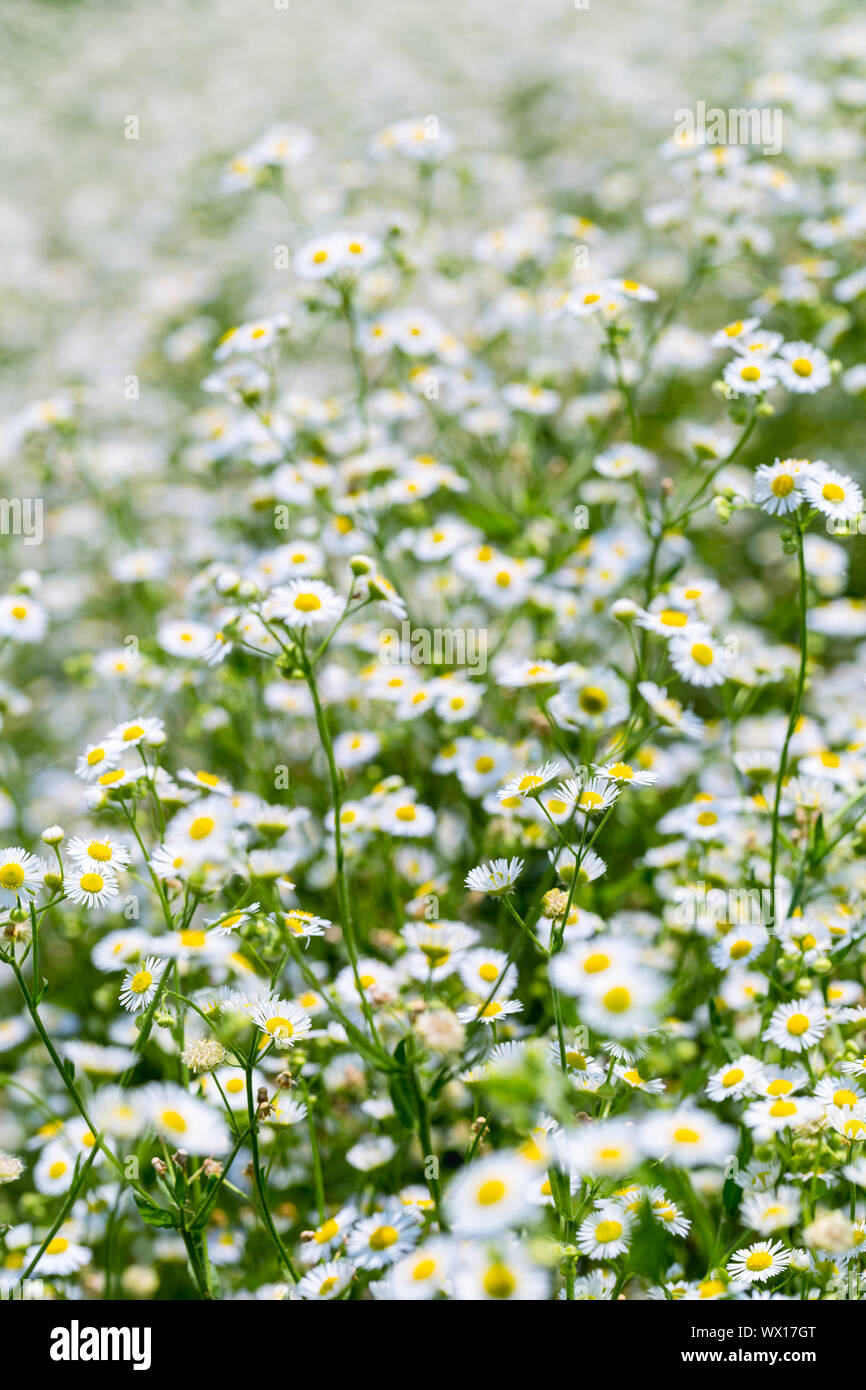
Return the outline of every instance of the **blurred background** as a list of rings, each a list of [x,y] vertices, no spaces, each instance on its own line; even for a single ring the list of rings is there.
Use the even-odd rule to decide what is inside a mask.
[[[204,280],[241,265],[247,248],[260,245],[258,219],[276,216],[274,207],[213,205],[213,187],[224,161],[269,126],[284,120],[303,124],[317,136],[317,154],[303,176],[319,184],[323,168],[354,160],[376,130],[402,116],[434,114],[455,132],[463,156],[500,154],[524,161],[519,172],[506,166],[487,192],[485,214],[495,218],[524,197],[527,177],[541,193],[555,189],[597,194],[604,179],[610,201],[629,204],[647,154],[670,135],[674,111],[702,99],[725,108],[743,104],[754,81],[770,72],[800,71],[848,49],[853,60],[866,56],[866,15],[859,7],[814,0],[730,0],[718,7],[701,0],[666,0],[659,6],[632,0],[592,0],[581,10],[570,0],[368,0],[123,0],[22,0],[4,7],[0,153],[4,175],[0,195],[0,362],[5,372],[0,397],[9,403],[78,378],[116,391],[120,371],[147,348],[154,323],[200,298]],[[129,116],[138,120],[139,139],[124,138]]]

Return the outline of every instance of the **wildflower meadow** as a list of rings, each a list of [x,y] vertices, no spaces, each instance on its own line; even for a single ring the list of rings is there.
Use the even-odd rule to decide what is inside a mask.
[[[832,1302],[866,1297],[866,579],[863,441],[866,386],[866,14],[851,2],[612,4],[249,4],[33,2],[10,22],[14,69],[4,105],[0,512],[0,1296],[60,1303],[237,1301]]]

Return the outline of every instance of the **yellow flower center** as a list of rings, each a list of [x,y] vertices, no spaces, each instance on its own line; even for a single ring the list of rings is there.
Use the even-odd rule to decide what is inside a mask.
[[[770,1108],[770,1113],[773,1117],[780,1118],[786,1118],[796,1113],[797,1107],[795,1102],[781,1099],[777,1099]]]
[[[767,1269],[772,1263],[772,1258],[770,1254],[765,1251],[756,1251],[747,1257],[745,1264],[747,1269],[751,1271],[761,1271]]]
[[[189,834],[191,839],[198,841],[208,837],[212,833],[215,828],[215,821],[209,816],[195,818],[190,827]]]
[[[372,1249],[376,1251],[383,1251],[396,1243],[399,1238],[397,1230],[393,1226],[387,1225],[378,1227],[374,1230],[369,1239],[369,1244]]]
[[[609,702],[607,695],[604,690],[596,686],[587,686],[581,690],[579,701],[581,708],[585,713],[594,714],[601,714],[607,707]]]
[[[485,1273],[482,1281],[485,1293],[491,1298],[500,1299],[508,1298],[512,1296],[517,1286],[514,1276],[503,1264],[496,1262],[490,1266]]]
[[[608,991],[603,998],[603,1002],[608,1011],[614,1013],[625,1013],[631,1005],[631,994],[625,987],[619,986]]]
[[[266,1021],[265,1027],[267,1032],[273,1036],[278,1037],[292,1037],[294,1033],[294,1028],[291,1022],[286,1018],[279,1016],[274,1016]]]
[[[296,596],[293,607],[298,611],[307,613],[316,611],[322,608],[322,603],[318,596],[312,593],[301,593]]]
[[[14,891],[18,889],[24,881],[25,875],[23,868],[17,863],[7,863],[0,868],[0,884],[4,888]]]
[[[622,1224],[615,1220],[607,1220],[599,1223],[595,1230],[595,1238],[598,1243],[603,1244],[618,1240],[622,1233]]]
[[[789,1033],[794,1036],[801,1036],[809,1029],[809,1019],[807,1015],[802,1013],[794,1013],[788,1020],[786,1026]]]
[[[506,1188],[504,1183],[499,1180],[494,1179],[486,1182],[479,1189],[477,1195],[477,1199],[480,1205],[485,1206],[495,1205],[502,1200],[506,1193]]]
[[[698,664],[704,667],[710,666],[713,662],[713,652],[711,647],[703,643],[695,643],[691,649],[691,655],[693,660]]]
[[[801,377],[809,377],[813,371],[813,365],[807,358],[799,357],[792,361],[791,366],[794,373]]]
[[[857,1103],[859,1098],[856,1093],[849,1089],[841,1089],[834,1092],[833,1101],[836,1106],[840,1108],[853,1106]]]

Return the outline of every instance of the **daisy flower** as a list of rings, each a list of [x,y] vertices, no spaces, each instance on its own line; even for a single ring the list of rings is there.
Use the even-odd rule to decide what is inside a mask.
[[[761,1062],[748,1054],[744,1054],[720,1067],[709,1076],[706,1086],[706,1091],[710,1100],[718,1102],[728,1099],[738,1099],[755,1094],[757,1085],[761,1077]]]
[[[294,908],[281,915],[278,919],[286,929],[299,939],[308,939],[315,936],[323,936],[327,928],[331,925],[330,921],[298,908]]]
[[[457,967],[462,981],[466,988],[483,997],[487,996],[496,984],[498,992],[508,994],[517,982],[517,968],[508,964],[508,958],[504,952],[491,948],[480,947],[462,952],[457,962]]]
[[[123,751],[120,742],[111,742],[106,740],[101,743],[87,745],[83,754],[78,757],[75,769],[75,775],[87,782],[93,782],[104,772],[116,766],[119,761]]]
[[[404,1206],[396,1200],[391,1200],[375,1215],[358,1221],[351,1229],[347,1243],[347,1256],[358,1268],[374,1270],[381,1269],[397,1263],[409,1254],[417,1242],[423,1217],[415,1208]]]
[[[549,1275],[531,1261],[516,1240],[506,1239],[487,1249],[480,1243],[474,1243],[460,1250],[458,1265],[453,1274],[455,1298],[460,1301],[544,1301],[549,1295]]]
[[[724,683],[728,667],[728,654],[706,633],[695,638],[683,637],[673,639],[669,648],[671,661],[676,671],[687,683],[701,687],[709,687]]]
[[[38,643],[46,632],[47,616],[43,607],[24,594],[8,594],[0,597],[0,636],[24,643]]]
[[[465,877],[465,886],[475,892],[498,895],[510,892],[523,869],[524,861],[515,857],[509,860],[502,858],[474,867]]]
[[[756,1282],[764,1282],[778,1274],[788,1267],[791,1257],[791,1252],[785,1248],[780,1241],[762,1240],[740,1250],[730,1260],[727,1269],[733,1283],[738,1284],[750,1284]]]
[[[642,1157],[635,1126],[624,1120],[615,1118],[598,1121],[569,1132],[566,1144],[566,1153],[569,1165],[583,1177],[618,1177],[632,1171],[640,1162]]]
[[[347,1235],[358,1218],[358,1210],[352,1205],[346,1205],[316,1228],[303,1234],[300,1252],[302,1262],[308,1264],[317,1262],[323,1255],[330,1256],[346,1241]]]
[[[525,1218],[529,1211],[526,1186],[527,1170],[524,1161],[513,1155],[496,1154],[474,1162],[453,1180],[448,1191],[448,1207],[454,1227],[458,1234],[479,1237],[495,1235]]]
[[[795,1225],[799,1221],[801,1206],[800,1190],[792,1186],[782,1186],[763,1192],[749,1192],[744,1195],[740,1209],[740,1216],[744,1225],[755,1230],[762,1236],[768,1236],[777,1231],[787,1229]]]
[[[126,973],[122,982],[119,1001],[128,1012],[137,1012],[148,1007],[152,1001],[158,985],[166,966],[166,962],[153,957],[147,957]]]
[[[578,1228],[575,1242],[582,1254],[593,1259],[613,1259],[626,1252],[634,1220],[633,1214],[617,1202],[607,1202],[598,1207],[593,1214],[585,1219]]]
[[[753,481],[753,501],[771,515],[784,515],[797,510],[803,500],[803,484],[807,476],[808,464],[806,460],[790,458],[783,460],[776,459],[774,463],[762,465],[756,470]]]
[[[471,1005],[457,1010],[457,1017],[460,1023],[470,1023],[479,1022],[488,1026],[492,1026],[502,1021],[505,1017],[521,1012],[524,1006],[517,1000],[507,1000],[493,999],[483,1005]]]
[[[432,1299],[438,1294],[446,1292],[449,1287],[449,1276],[456,1254],[453,1242],[443,1237],[433,1237],[394,1266],[392,1273],[394,1296],[398,1301],[414,1301]]]
[[[657,774],[651,772],[637,770],[632,764],[618,760],[593,768],[594,774],[599,778],[608,780],[622,786],[626,785],[649,786],[657,782],[658,778]]]
[[[314,1301],[322,1299],[335,1299],[348,1287],[354,1275],[354,1266],[347,1260],[323,1261],[302,1277],[297,1286],[297,1293],[301,1298]]]
[[[143,743],[153,746],[159,746],[164,742],[165,734],[163,721],[155,717],[134,717],[117,725],[106,734],[103,746],[118,747],[124,749],[136,747]]]
[[[144,1104],[147,1121],[170,1146],[181,1147],[194,1154],[205,1155],[222,1152],[229,1147],[229,1137],[220,1114],[207,1102],[191,1094],[181,1086],[166,1082],[157,1082],[146,1085],[141,1096],[135,1096]]]
[[[518,795],[523,798],[535,797],[560,774],[560,764],[554,760],[550,760],[537,768],[514,777],[497,793],[500,800],[505,800]]]
[[[269,1038],[274,1041],[278,1049],[287,1049],[309,1032],[312,1026],[312,1018],[293,1002],[283,1000],[278,997],[273,997],[257,1005],[253,1010],[251,1015],[258,1028]]]
[[[640,1143],[647,1154],[675,1166],[688,1168],[706,1165],[722,1165],[737,1150],[738,1132],[731,1126],[722,1124],[710,1113],[686,1103],[677,1110],[653,1114],[645,1120],[640,1132]]]
[[[26,904],[33,900],[41,884],[46,868],[42,860],[19,846],[0,851],[0,906],[13,908],[20,903]]]
[[[30,1272],[34,1275],[63,1277],[75,1273],[88,1264],[92,1257],[92,1252],[87,1248],[73,1241],[69,1235],[63,1234],[67,1227],[61,1227],[61,1231],[51,1239],[35,1268]],[[29,1266],[39,1253],[41,1242],[35,1242],[25,1253],[25,1262]]]
[[[127,846],[109,836],[98,838],[71,837],[66,846],[66,851],[76,867],[93,868],[101,868],[107,866],[113,869],[123,868],[129,864],[131,856]]]
[[[75,1161],[65,1143],[60,1140],[46,1144],[33,1171],[34,1184],[38,1192],[48,1195],[59,1195],[68,1190],[74,1178],[76,1166]]]
[[[650,681],[643,681],[638,684],[638,690],[657,718],[687,737],[696,740],[703,739],[705,728],[704,723],[698,716],[684,709],[681,703],[668,695],[667,690]]]
[[[812,394],[830,384],[831,376],[830,360],[822,350],[804,341],[785,343],[778,351],[776,362],[780,381],[789,390],[798,394]]]
[[[582,1015],[588,1024],[604,1035],[616,1038],[631,1038],[653,1022],[653,1009],[660,996],[661,988],[658,977],[650,970],[619,969],[605,972],[599,977],[600,983],[587,990],[582,997]]]
[[[764,1039],[789,1052],[800,1052],[807,1051],[818,1043],[825,1033],[827,1026],[826,1006],[820,996],[814,995],[809,998],[779,1005],[772,1014],[768,1025],[762,1035]]]
[[[345,611],[346,601],[327,584],[317,579],[296,578],[272,590],[262,608],[263,616],[267,619],[279,619],[288,627],[301,630],[311,626],[334,624]]]
[[[813,465],[812,471],[803,482],[803,491],[808,505],[816,509],[828,518],[846,520],[858,517],[863,511],[863,495],[861,489],[851,478],[824,465]]]
[[[233,931],[237,930],[253,918],[261,906],[258,902],[248,904],[244,907],[228,911],[225,915],[212,918],[205,918],[205,926],[209,927],[216,935],[227,935]]]
[[[119,895],[118,879],[109,868],[103,866],[100,870],[80,864],[63,880],[68,900],[75,904],[90,907],[101,907]]]
[[[735,320],[729,323],[712,335],[710,342],[713,347],[732,347],[737,348],[737,344],[748,337],[758,327],[759,318],[751,318]]]
[[[723,379],[734,395],[759,396],[776,384],[778,377],[773,365],[765,360],[744,356],[738,356],[724,368]]]

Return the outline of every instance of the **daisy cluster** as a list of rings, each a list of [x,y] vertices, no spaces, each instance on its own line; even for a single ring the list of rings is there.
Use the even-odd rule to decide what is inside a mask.
[[[44,500],[47,545],[6,552],[0,601],[0,1290],[40,1277],[58,1298],[585,1300],[859,1297],[866,1278],[866,796],[866,647],[860,442],[866,378],[866,200],[850,169],[863,150],[865,26],[821,4],[817,45],[793,39],[782,72],[757,42],[748,100],[784,110],[783,152],[676,139],[670,121],[639,121],[641,145],[574,165],[567,131],[527,100],[519,129],[478,133],[458,99],[436,116],[392,109],[346,149],[333,132],[239,103],[203,146],[192,184],[166,189],[147,272],[130,371],[137,409],[120,412],[89,352],[58,354],[54,377],[17,402],[1,438],[9,476]],[[158,247],[168,223],[186,228],[197,259],[182,275]],[[609,76],[627,107],[639,61]]]

